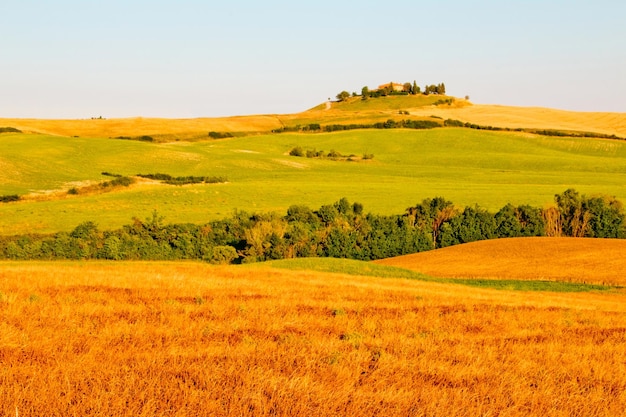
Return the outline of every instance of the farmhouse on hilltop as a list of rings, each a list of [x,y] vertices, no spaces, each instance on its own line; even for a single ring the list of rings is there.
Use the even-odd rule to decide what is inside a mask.
[[[391,82],[389,83],[383,84],[378,86],[378,90],[388,89],[390,87],[395,91],[399,92],[403,91],[404,87],[404,85],[402,84]]]

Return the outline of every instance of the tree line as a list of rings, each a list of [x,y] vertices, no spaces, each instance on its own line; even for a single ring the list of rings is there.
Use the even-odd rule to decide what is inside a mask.
[[[230,217],[201,224],[166,224],[156,211],[144,221],[134,217],[132,223],[115,230],[101,230],[91,221],[80,223],[73,231],[50,234],[31,234],[0,237],[0,258],[22,260],[87,259],[132,260],[201,260],[213,263],[243,263],[297,257],[330,257],[372,260],[413,253],[486,239],[529,236],[566,236],[608,238],[626,238],[626,227],[624,210],[621,201],[609,196],[584,196],[571,188],[555,196],[555,205],[547,208],[507,204],[495,213],[475,205],[460,209],[444,197],[429,198],[397,215],[381,215],[364,212],[362,204],[349,202],[346,198],[313,210],[303,205],[292,205],[285,214],[236,212]]]

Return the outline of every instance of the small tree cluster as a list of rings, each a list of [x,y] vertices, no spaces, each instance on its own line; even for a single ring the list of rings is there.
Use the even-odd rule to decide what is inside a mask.
[[[441,83],[436,85],[425,85],[423,92],[414,79],[413,83],[405,82],[401,91],[396,91],[393,87],[394,83],[390,83],[379,89],[371,90],[366,86],[363,87],[361,91],[361,96],[363,100],[391,95],[409,95],[425,94],[423,95],[435,94],[446,95],[445,83]],[[341,100],[338,94],[337,98]]]
[[[429,85],[425,86],[424,90],[424,94],[426,95],[433,94],[445,95],[446,94],[445,83],[441,83],[437,85]]]

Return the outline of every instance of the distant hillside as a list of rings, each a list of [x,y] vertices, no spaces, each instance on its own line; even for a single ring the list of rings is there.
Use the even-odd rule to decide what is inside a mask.
[[[536,107],[518,107],[494,105],[475,105],[459,107],[442,106],[418,109],[413,109],[410,114],[418,116],[436,116],[446,119],[454,119],[485,126],[492,126],[508,128],[550,129],[572,131],[601,133],[609,135],[626,136],[626,113],[592,112],[578,112]]]
[[[97,137],[109,138],[150,136],[159,142],[182,140],[196,140],[208,138],[208,132],[228,132],[237,134],[266,133],[279,129],[318,124],[322,126],[334,124],[369,124],[394,120],[434,120],[441,123],[448,118],[466,123],[504,128],[547,129],[566,131],[589,132],[626,137],[626,113],[576,112],[534,107],[519,107],[473,104],[466,100],[436,94],[420,95],[396,95],[363,100],[359,97],[350,97],[343,101],[323,103],[303,112],[293,114],[240,116],[212,118],[177,119],[155,118],[90,119],[70,120],[19,119],[0,119],[0,125],[18,129],[27,132],[64,136]]]
[[[72,137],[72,136],[109,138],[149,136],[153,137],[158,141],[191,140],[208,139],[208,133],[212,131],[221,132],[268,132],[282,126],[277,117],[273,115],[253,115],[216,118],[172,119],[158,118],[145,118],[141,117],[112,119],[103,118],[67,120],[24,119],[0,119],[0,126],[10,126],[26,132]]]
[[[626,240],[610,239],[564,238],[532,237],[491,240],[476,242],[436,250],[376,261],[375,263],[409,269],[437,277],[462,278],[510,279],[549,280],[626,285],[626,259],[623,255],[626,251]]]

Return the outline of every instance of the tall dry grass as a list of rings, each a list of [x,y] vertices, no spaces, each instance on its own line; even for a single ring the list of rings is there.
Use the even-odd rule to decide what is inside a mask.
[[[0,276],[0,415],[18,415],[215,416],[239,415],[272,416],[475,416],[479,415],[618,416],[626,409],[626,307],[624,293],[586,294],[526,294],[402,280],[277,270],[266,268],[214,267],[193,263],[1,263]]]
[[[424,116],[435,115],[445,119],[449,118],[486,126],[490,126],[506,128],[522,128],[551,129],[569,131],[591,132],[611,135],[614,134],[622,137],[626,136],[626,113],[594,112],[579,112],[537,107],[523,107],[492,105],[479,105],[475,104],[470,106],[456,107],[440,106],[436,107],[411,109],[411,114]]]
[[[112,137],[129,136],[136,137],[145,135],[150,136],[155,136],[155,139],[173,140],[177,138],[183,139],[208,138],[209,131],[226,132],[265,132],[282,127],[281,123],[275,115],[255,115],[253,116],[239,116],[215,118],[176,119],[138,117],[134,118],[100,119],[53,120],[41,119],[14,119],[0,118],[0,126],[10,126],[26,132],[42,133],[54,135],[90,137]]]
[[[525,237],[480,241],[436,250],[380,260],[375,263],[406,268],[430,275],[449,278],[473,278],[547,280],[626,286],[626,240],[559,237]]]

